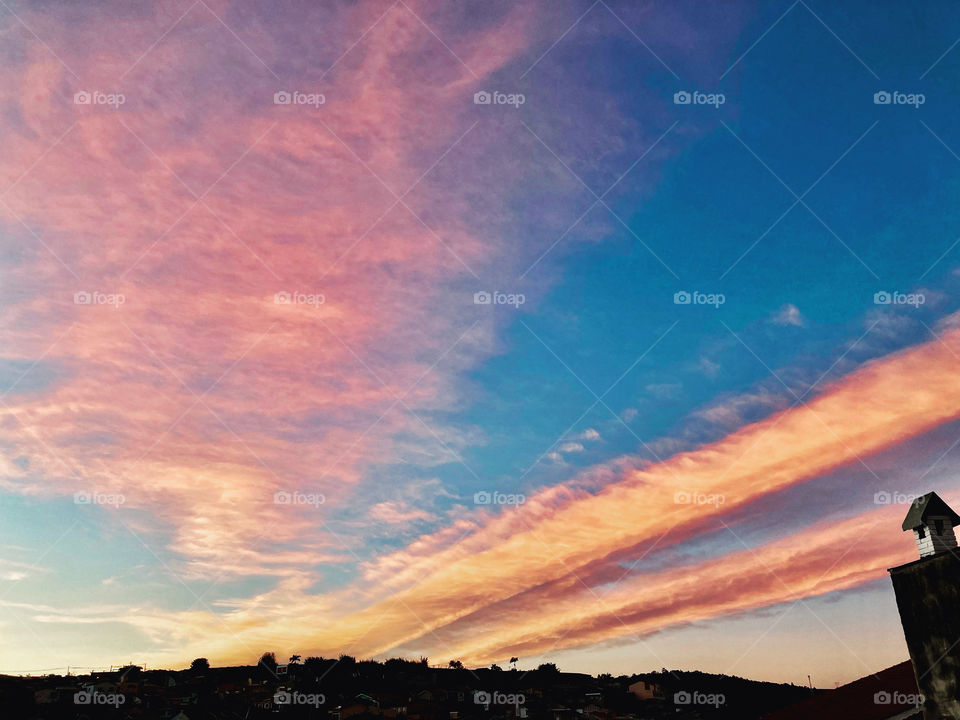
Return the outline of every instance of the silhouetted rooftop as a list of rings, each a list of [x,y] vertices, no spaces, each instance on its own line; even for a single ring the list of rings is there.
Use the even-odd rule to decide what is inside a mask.
[[[925,524],[928,515],[937,515],[950,517],[954,525],[960,525],[960,516],[951,508],[934,492],[930,492],[913,501],[902,525],[903,531],[910,530]]]
[[[916,715],[911,713],[912,706],[892,701],[918,695],[914,671],[910,660],[899,664],[817,696],[798,704],[771,714],[767,720],[889,720],[895,718],[909,720],[922,718],[917,709]],[[885,692],[892,702],[877,702],[877,696]]]

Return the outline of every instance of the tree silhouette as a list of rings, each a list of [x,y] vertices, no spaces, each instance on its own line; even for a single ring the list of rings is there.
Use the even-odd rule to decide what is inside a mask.
[[[449,660],[449,667],[455,669],[463,669],[463,663],[459,660]]]
[[[258,664],[268,670],[271,674],[275,674],[277,666],[276,656],[274,652],[265,652],[261,657]]]
[[[315,656],[305,658],[303,666],[306,674],[316,677],[322,672],[325,665],[325,662],[323,658]]]
[[[190,666],[190,670],[193,672],[203,672],[208,671],[210,667],[209,662],[206,658],[201,657],[193,660]]]
[[[301,658],[302,657],[298,654],[293,654],[289,659],[289,664],[296,664],[300,662]]]
[[[513,666],[513,670],[517,670],[516,665],[518,661],[518,657],[511,657],[510,661],[509,661]]]

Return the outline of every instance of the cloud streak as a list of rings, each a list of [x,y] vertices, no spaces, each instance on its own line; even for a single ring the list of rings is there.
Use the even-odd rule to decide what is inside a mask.
[[[712,444],[629,472],[594,495],[580,493],[543,511],[541,498],[533,498],[533,508],[516,508],[517,518],[501,519],[469,540],[468,551],[454,546],[419,564],[427,577],[370,608],[342,619],[337,628],[353,642],[374,619],[386,613],[390,633],[381,633],[362,646],[371,655],[422,636],[482,608],[570,574],[623,549],[650,542],[677,527],[685,528],[713,512],[713,506],[676,503],[678,492],[723,496],[727,513],[836,468],[853,463],[960,416],[960,376],[955,355],[960,346],[960,334],[953,333],[935,341],[868,364],[825,389],[819,397],[744,428]]]
[[[599,490],[560,486],[531,497],[526,505],[478,520],[466,519],[368,567],[367,581],[339,593],[339,602],[370,602],[363,610],[329,616],[330,628],[297,637],[298,646],[308,643],[312,652],[334,654],[345,649],[367,657],[406,647],[483,662],[517,652],[538,652],[645,634],[661,628],[858,586],[882,576],[885,566],[910,558],[913,550],[899,533],[882,532],[869,542],[855,542],[880,524],[895,525],[902,508],[895,507],[817,526],[757,548],[734,551],[718,559],[651,574],[629,576],[611,590],[596,590],[625,575],[617,560],[655,542],[660,551],[718,527],[718,522],[737,513],[739,522],[752,504],[831,471],[850,465],[960,416],[960,375],[954,354],[960,347],[960,333],[954,331],[937,340],[871,362],[829,386],[809,402],[743,428],[719,441],[644,467],[619,466],[618,476]],[[338,604],[333,595],[312,598],[301,586],[289,585],[257,600],[288,617],[314,617]],[[251,605],[223,620],[247,640],[289,636],[280,623],[253,621]],[[726,499],[721,506],[676,502],[677,493],[716,494]],[[553,608],[548,618],[541,612],[545,602]],[[230,657],[242,655],[234,643]]]

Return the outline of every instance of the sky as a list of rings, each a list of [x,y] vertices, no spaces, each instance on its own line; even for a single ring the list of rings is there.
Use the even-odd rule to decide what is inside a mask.
[[[431,664],[556,663],[564,671],[625,674],[671,667],[833,687],[907,659],[887,569],[917,557],[900,523],[913,496],[933,490],[960,507],[960,205],[960,148],[956,3],[774,2],[432,2],[413,0],[269,4],[223,0],[76,3],[2,0],[0,29],[0,672],[25,673],[134,663],[181,668],[200,655],[217,664],[253,662],[268,649],[282,656],[429,657]]]

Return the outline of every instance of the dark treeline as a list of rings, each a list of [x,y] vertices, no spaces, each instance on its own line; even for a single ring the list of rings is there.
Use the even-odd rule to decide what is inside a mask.
[[[10,717],[41,720],[94,720],[98,718],[135,718],[139,720],[256,719],[284,717],[293,720],[487,720],[513,718],[545,718],[549,720],[641,720],[713,718],[717,720],[757,720],[771,711],[804,700],[813,692],[804,687],[751,681],[743,678],[697,672],[668,671],[616,676],[561,672],[555,664],[547,663],[530,670],[520,670],[514,657],[505,669],[497,665],[472,669],[455,660],[433,667],[427,659],[359,660],[346,654],[333,658],[291,656],[287,662],[279,662],[274,653],[264,653],[256,664],[213,668],[205,658],[196,658],[187,670],[144,670],[134,665],[80,676],[0,677],[0,702]],[[638,683],[646,687],[649,698],[637,693]]]

